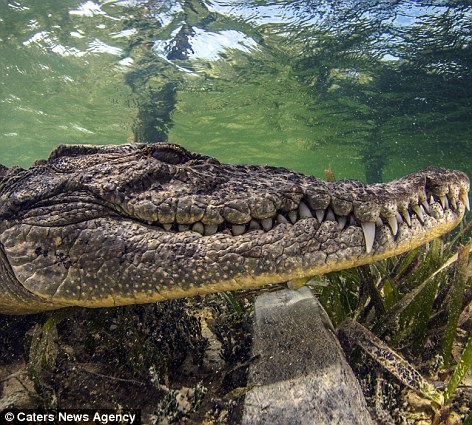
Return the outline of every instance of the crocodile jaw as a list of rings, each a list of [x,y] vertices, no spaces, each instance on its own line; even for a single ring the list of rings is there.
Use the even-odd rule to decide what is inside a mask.
[[[410,227],[406,222],[399,224],[396,238],[388,225],[377,226],[376,239],[370,253],[366,252],[363,233],[360,227],[352,226],[340,231],[337,222],[326,221],[321,224],[314,218],[299,220],[295,225],[283,223],[275,227],[271,233],[258,230],[237,237],[240,243],[234,244],[234,236],[227,234],[204,236],[189,231],[172,235],[137,223],[107,219],[96,219],[73,229],[67,226],[55,231],[56,236],[50,240],[47,228],[31,226],[26,229],[22,226],[21,231],[27,233],[29,242],[21,244],[6,244],[4,248],[18,280],[30,291],[55,308],[73,305],[88,307],[99,307],[145,303],[222,291],[256,287],[353,267],[369,263],[410,250],[452,229],[461,219],[465,208],[461,205],[456,212],[447,211],[442,219],[426,218],[423,224],[414,216]],[[19,228],[12,228],[5,232],[9,240],[17,240]],[[33,259],[28,253],[41,245],[44,251]],[[73,239],[73,247],[61,261],[61,253]],[[24,310],[39,308],[31,302]],[[46,305],[40,304],[40,309],[45,309]]]
[[[469,181],[463,173],[439,169],[428,169],[387,184],[368,186],[352,181],[327,183],[285,170],[272,168],[223,165],[203,156],[178,166],[153,169],[156,160],[133,153],[138,147],[123,148],[133,152],[127,160],[103,147],[108,156],[106,164],[95,156],[90,164],[86,156],[53,158],[44,166],[51,175],[45,186],[49,195],[28,199],[29,193],[14,192],[11,208],[17,208],[20,218],[4,213],[0,237],[3,260],[10,270],[2,280],[4,292],[0,297],[0,312],[24,313],[71,306],[100,307],[150,302],[234,289],[251,288],[365,264],[409,250],[449,231],[461,221],[468,202]],[[38,178],[32,168],[28,172],[39,181],[45,182],[44,168]],[[199,199],[196,194],[209,182],[211,186]],[[210,178],[198,181],[198,174],[210,171]],[[180,195],[174,201],[165,203],[171,193]],[[159,180],[160,192],[151,177]],[[121,174],[128,178],[121,183]],[[246,184],[244,192],[238,189]]]

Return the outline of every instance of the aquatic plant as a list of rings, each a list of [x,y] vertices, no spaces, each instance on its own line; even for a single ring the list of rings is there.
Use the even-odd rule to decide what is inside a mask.
[[[436,240],[425,246],[398,257],[350,270],[328,274],[321,280],[326,286],[317,286],[321,301],[333,321],[338,327],[339,334],[349,354],[354,368],[366,389],[366,393],[378,410],[389,403],[405,389],[394,383],[395,390],[381,390],[382,385],[379,380],[392,381],[391,375],[395,376],[398,382],[408,387],[429,400],[430,413],[433,423],[438,423],[451,413],[453,403],[460,406],[466,403],[467,396],[460,388],[459,384],[472,364],[472,337],[468,334],[466,324],[472,298],[470,251],[472,247],[472,241],[466,242],[472,226],[469,222],[456,235]],[[365,358],[366,354],[381,366],[370,370],[372,363]],[[396,402],[397,416],[401,410],[401,402]],[[407,391],[398,399],[404,402]],[[390,405],[387,410],[394,410]],[[464,415],[463,411],[455,414]]]

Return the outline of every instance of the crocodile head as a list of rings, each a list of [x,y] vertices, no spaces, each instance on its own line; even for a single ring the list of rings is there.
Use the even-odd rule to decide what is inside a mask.
[[[468,205],[469,178],[462,172],[431,167],[386,184],[365,185],[358,181],[349,180],[330,183],[280,168],[258,166],[221,164],[213,158],[189,152],[179,146],[170,144],[91,146],[59,146],[46,161],[38,162],[28,170],[14,168],[0,171],[0,313],[26,313],[71,306],[96,307],[143,303],[220,291],[254,287],[291,280],[368,263],[412,249],[450,230],[460,222]]]

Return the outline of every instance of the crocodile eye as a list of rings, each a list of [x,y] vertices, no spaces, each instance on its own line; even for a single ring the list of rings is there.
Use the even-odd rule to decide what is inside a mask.
[[[171,148],[163,148],[159,149],[153,150],[152,157],[160,161],[170,164],[175,165],[183,163],[187,161],[188,159],[184,154],[178,151]]]

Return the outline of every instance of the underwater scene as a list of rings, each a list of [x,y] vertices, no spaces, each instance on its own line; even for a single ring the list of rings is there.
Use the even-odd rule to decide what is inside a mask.
[[[471,46],[471,9],[467,2],[393,1],[132,1],[1,1],[0,7],[0,164],[29,167],[35,159],[45,158],[58,143],[112,144],[165,141],[181,144],[190,150],[217,157],[222,162],[266,164],[280,166],[321,177],[325,169],[331,167],[337,178],[356,178],[367,182],[386,181],[428,165],[451,167],[471,174],[472,97]]]

